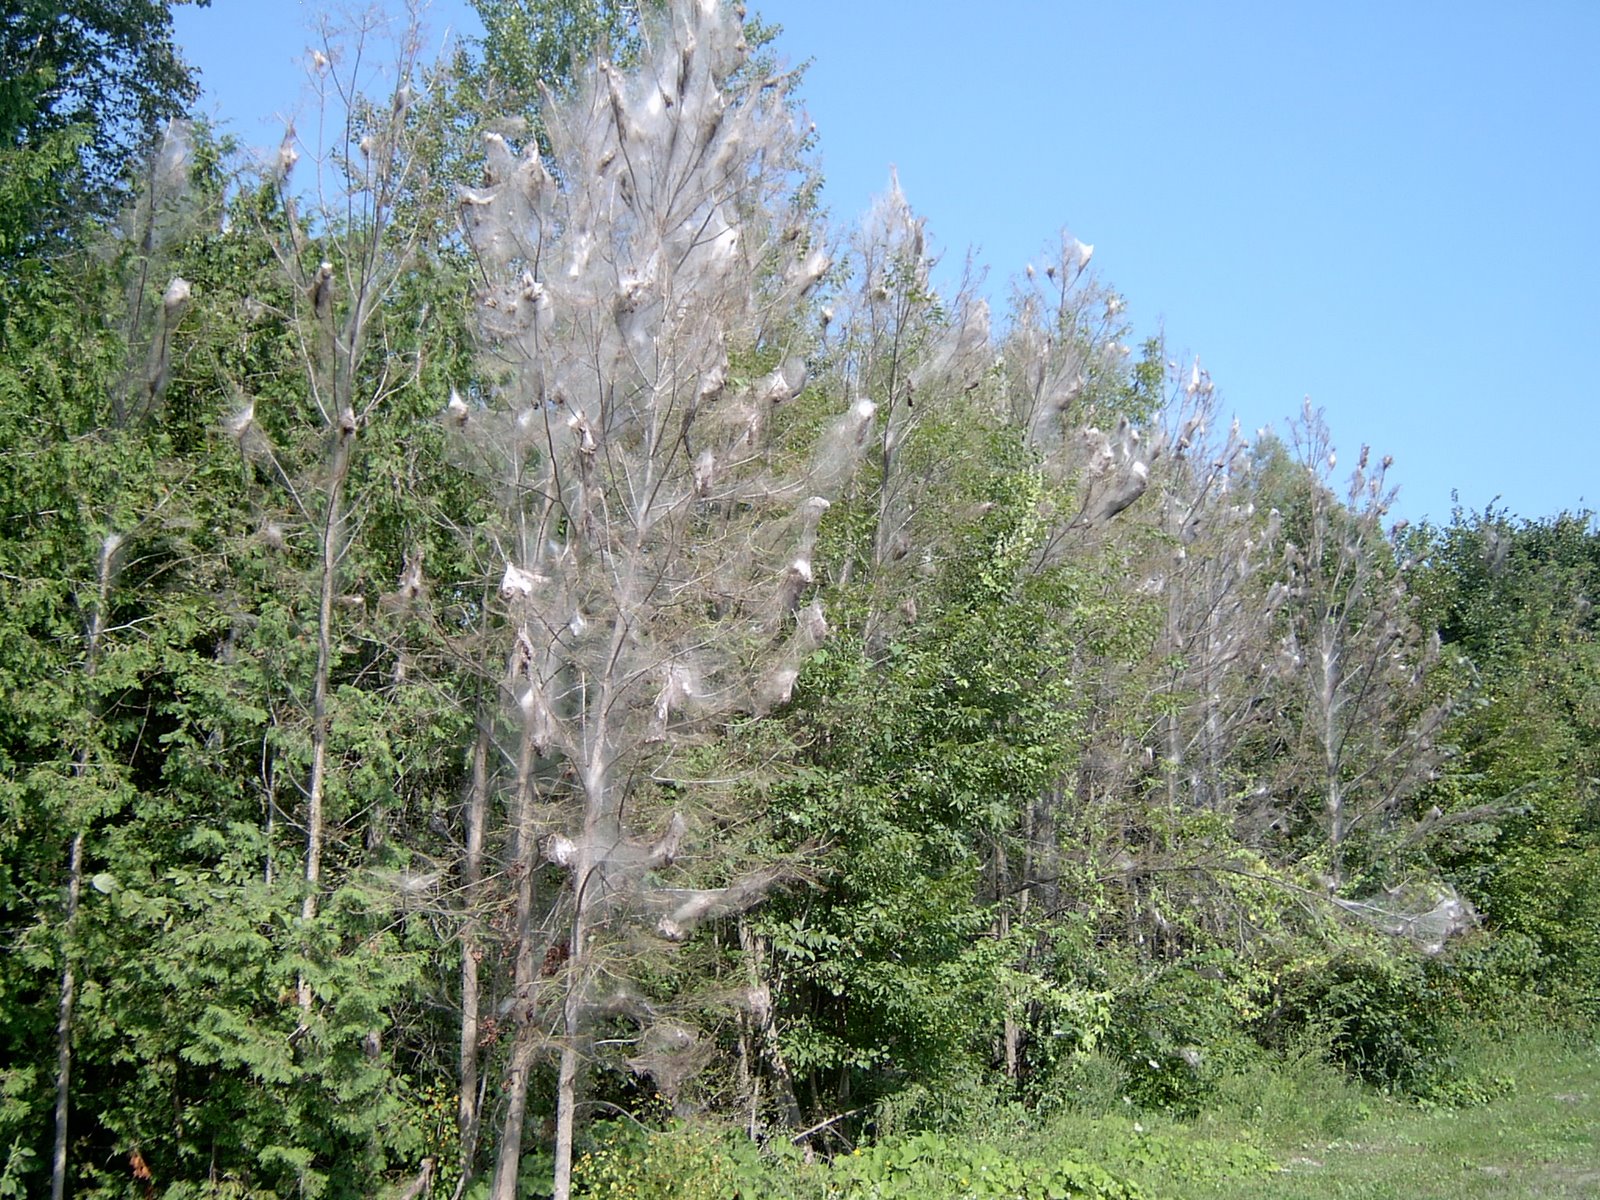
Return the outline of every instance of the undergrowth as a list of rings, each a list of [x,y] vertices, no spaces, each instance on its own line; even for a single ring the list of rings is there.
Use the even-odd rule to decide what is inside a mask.
[[[1012,1101],[960,1087],[940,1106],[928,1098],[883,1112],[889,1126],[848,1152],[811,1158],[781,1140],[759,1147],[737,1129],[708,1122],[668,1121],[655,1130],[624,1120],[600,1125],[576,1172],[577,1194],[599,1200],[909,1200],[1155,1200],[1169,1198],[1331,1196],[1404,1197],[1476,1195],[1479,1180],[1501,1180],[1501,1190],[1481,1194],[1541,1196],[1582,1195],[1567,1185],[1600,1176],[1594,1138],[1600,1119],[1584,1118],[1600,1085],[1600,1050],[1591,1034],[1462,1029],[1448,1048],[1450,1069],[1431,1070],[1429,1090],[1407,1096],[1360,1081],[1338,1066],[1327,1030],[1216,1079],[1204,1110],[1187,1116],[1145,1107],[1111,1090],[1121,1077],[1103,1057],[1084,1055],[1085,1102],[1032,1113]],[[1532,1170],[1527,1191],[1505,1191],[1510,1173]],[[918,1115],[935,1118],[941,1129],[910,1130]]]

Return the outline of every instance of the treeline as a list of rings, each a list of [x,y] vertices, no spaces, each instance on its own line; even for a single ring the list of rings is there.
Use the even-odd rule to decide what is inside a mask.
[[[1592,1020],[1600,971],[1600,666],[1593,639],[1600,542],[1587,513],[1527,521],[1490,509],[1432,528],[1390,523],[1389,460],[1363,447],[1339,461],[1322,415],[1307,408],[1281,437],[1229,429],[1206,371],[1131,338],[1124,300],[1089,270],[1092,248],[1070,239],[993,314],[977,285],[939,292],[921,224],[894,185],[858,230],[828,228],[771,30],[709,0],[639,16],[632,4],[479,0],[487,35],[445,64],[423,61],[419,29],[373,21],[323,39],[307,58],[321,104],[264,164],[183,115],[194,96],[163,5],[73,4],[5,26],[0,121],[0,805],[0,1195],[567,1196],[592,1121],[671,1108],[826,1153],[881,1133],[933,1128],[980,1095],[1048,1113],[1112,1082],[1131,1103],[1193,1113],[1232,1070],[1310,1043],[1371,1084],[1445,1102],[1471,1092],[1449,1057],[1459,1023],[1512,1013]]]

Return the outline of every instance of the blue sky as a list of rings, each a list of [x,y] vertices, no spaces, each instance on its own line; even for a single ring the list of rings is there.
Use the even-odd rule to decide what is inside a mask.
[[[1096,247],[1094,267],[1126,297],[1138,337],[1163,328],[1172,358],[1198,354],[1246,428],[1283,423],[1307,395],[1325,410],[1346,463],[1363,441],[1394,457],[1400,516],[1448,518],[1453,488],[1468,509],[1497,502],[1528,518],[1600,504],[1593,454],[1600,441],[1600,405],[1593,397],[1600,347],[1600,2],[1575,0],[1270,3],[1266,0],[1100,0],[1096,2],[748,0],[752,8],[785,28],[777,49],[790,63],[810,62],[801,96],[818,129],[825,202],[840,225],[857,220],[897,166],[903,188],[952,265],[971,248],[989,269],[992,294],[1068,231]],[[214,0],[212,8],[177,10],[180,43],[203,72],[204,110],[223,117],[246,142],[274,146],[281,134],[260,119],[293,111],[303,92],[305,32],[321,6],[278,0]],[[435,34],[476,27],[466,3],[440,0],[427,15]]]

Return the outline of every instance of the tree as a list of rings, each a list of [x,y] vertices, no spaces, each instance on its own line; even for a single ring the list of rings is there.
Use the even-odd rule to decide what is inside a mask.
[[[1061,779],[1077,769],[1093,687],[1082,665],[1093,653],[1120,658],[1138,638],[1138,617],[1112,593],[1123,573],[1103,548],[1141,492],[1155,454],[1126,419],[1141,411],[1118,339],[1117,307],[1085,274],[1089,248],[1065,238],[1058,263],[1020,287],[1016,321],[997,347],[991,339],[986,305],[966,286],[948,303],[932,289],[926,236],[893,182],[856,240],[849,288],[824,315],[835,388],[877,402],[881,429],[862,468],[824,522],[825,598],[839,635],[803,678],[792,730],[806,769],[774,787],[778,831],[793,845],[815,837],[829,846],[817,892],[781,898],[754,922],[771,949],[768,990],[778,998],[785,1062],[806,1080],[818,1118],[867,1110],[901,1088],[910,1094],[986,1068],[998,1045],[1012,1079],[1019,1073],[1028,966],[1054,903],[1035,905],[1063,875]]]
[[[181,118],[199,91],[195,80],[173,43],[170,0],[18,0],[0,21],[0,158],[9,173],[26,162],[28,153],[44,154],[51,186],[28,197],[27,209],[19,211],[8,197],[0,212],[0,261],[9,266],[18,247],[60,233],[85,211],[109,218],[126,195],[124,188],[134,154],[145,149],[166,120]]]
[[[817,1120],[873,1104],[906,1087],[935,1089],[983,1072],[1012,1012],[1013,966],[1025,953],[1021,898],[1033,881],[1026,834],[1035,799],[1070,767],[1082,722],[1082,694],[1064,667],[1086,624],[1062,619],[1058,604],[1077,580],[1072,570],[1034,578],[1028,563],[1041,532],[1032,519],[1038,493],[1001,477],[968,557],[947,565],[936,598],[924,591],[915,621],[899,617],[892,642],[878,648],[863,617],[845,626],[804,675],[792,719],[793,737],[805,746],[802,769],[774,785],[776,832],[791,847],[819,841],[829,848],[818,889],[780,899],[754,922],[773,950],[768,985],[781,1001],[785,1065],[810,1082]]]
[[[417,207],[420,146],[435,133],[417,72],[410,105],[392,76],[380,102],[343,108],[333,146],[289,144],[328,165],[318,203],[272,180],[236,182],[225,220],[216,148],[199,137],[155,156],[152,184],[117,237],[75,276],[91,331],[71,353],[45,343],[73,380],[98,367],[105,382],[47,407],[53,422],[31,428],[28,412],[48,399],[31,356],[5,396],[27,472],[8,504],[8,559],[46,612],[49,596],[96,596],[72,561],[72,542],[118,534],[106,620],[87,708],[11,758],[26,767],[22,880],[5,918],[35,970],[72,967],[71,1108],[68,1176],[104,1181],[119,1156],[135,1153],[163,1183],[227,1173],[263,1188],[358,1188],[420,1152],[416,1097],[436,1078],[422,968],[435,943],[401,901],[414,894],[411,853],[448,850],[425,843],[453,791],[462,723],[430,624],[422,557],[455,579],[449,534],[432,530],[429,456],[443,457],[434,399],[461,370],[466,310],[460,278],[419,245],[440,224]],[[50,763],[77,761],[66,734],[97,750],[92,781],[113,792],[97,809],[51,776]],[[37,536],[35,511],[55,509],[46,481],[83,517]],[[38,845],[60,827],[85,831],[57,868]],[[81,904],[57,921],[55,887],[79,879]],[[335,44],[323,46],[329,73],[348,69]],[[163,289],[175,267],[188,288]],[[368,419],[345,437],[345,414]],[[17,661],[45,669],[36,650]],[[18,695],[44,691],[14,678]]]
[[[1347,879],[1352,837],[1382,833],[1402,817],[1401,804],[1431,779],[1446,750],[1438,738],[1450,706],[1428,688],[1429,674],[1438,657],[1438,645],[1421,626],[1381,523],[1393,498],[1384,488],[1389,459],[1373,466],[1368,448],[1362,447],[1342,505],[1325,482],[1338,462],[1325,422],[1308,405],[1294,432],[1295,465],[1277,486],[1267,482],[1261,494],[1284,514],[1283,586],[1288,590],[1280,610],[1284,679],[1289,685],[1275,734],[1280,772],[1274,783],[1275,794],[1292,805],[1290,821],[1315,813],[1328,873],[1336,887]]]
[[[203,216],[186,168],[190,144],[185,128],[173,126],[156,155],[143,201],[129,210],[123,255],[109,270],[86,255],[61,262],[58,279],[34,281],[26,310],[8,315],[5,359],[0,360],[0,414],[14,450],[0,493],[8,517],[0,553],[12,616],[5,639],[10,669],[3,684],[19,721],[0,754],[8,765],[7,806],[19,832],[33,831],[38,840],[18,836],[19,870],[4,890],[4,908],[24,963],[55,973],[52,1196],[64,1196],[68,1177],[75,1044],[82,1038],[77,1009],[87,978],[86,886],[110,890],[90,864],[105,861],[109,830],[128,819],[137,791],[125,702],[151,642],[159,644],[170,630],[149,608],[162,606],[146,543],[166,519],[176,482],[162,459],[162,439],[154,422],[170,381],[172,342],[190,306],[190,284],[170,272],[178,246]]]
[[[516,881],[514,1031],[494,1196],[514,1196],[530,1073],[541,1045],[558,1046],[555,1188],[561,1200],[569,1193],[576,1096],[594,1019],[605,1011],[630,1013],[639,1025],[636,1063],[666,1089],[693,1055],[693,1031],[628,987],[641,935],[670,948],[708,919],[749,908],[784,876],[779,863],[706,860],[671,883],[667,875],[698,831],[681,771],[695,732],[737,713],[763,714],[788,702],[801,661],[828,629],[820,607],[802,603],[813,582],[817,524],[871,432],[875,407],[864,400],[812,430],[789,418],[806,383],[804,335],[794,315],[830,265],[797,189],[799,136],[786,102],[787,79],[750,70],[740,24],[718,4],[681,5],[649,30],[639,68],[627,76],[606,60],[590,68],[574,96],[548,98],[543,115],[550,161],[531,140],[519,158],[498,134],[488,134],[487,186],[460,190],[464,224],[485,278],[479,304],[488,362],[502,374],[487,397],[453,398],[447,415],[496,481],[505,505],[494,533],[502,552],[510,827],[507,870]]]
[[[269,1178],[292,1169],[300,1188],[342,1186],[422,1156],[413,1125],[416,1095],[440,1068],[427,1044],[398,1044],[392,1030],[420,1000],[423,957],[434,945],[409,927],[439,872],[416,867],[413,855],[448,860],[452,848],[432,835],[460,774],[454,745],[471,720],[459,703],[427,569],[457,578],[451,536],[434,525],[440,496],[449,496],[433,400],[465,366],[462,262],[444,249],[441,192],[428,178],[453,111],[440,95],[446,83],[421,60],[422,32],[414,15],[395,25],[369,14],[346,31],[325,25],[308,60],[318,104],[313,139],[289,125],[276,159],[241,191],[217,254],[232,268],[212,279],[221,335],[206,354],[211,401],[227,397],[218,424],[234,456],[238,482],[230,513],[238,570],[224,599],[239,635],[228,649],[265,720],[237,734],[253,745],[268,903],[293,905],[273,945],[260,948],[276,981],[287,968],[292,1002],[226,1013],[230,1033],[190,1053],[301,1110],[296,1120],[262,1119],[253,1166]],[[265,1048],[286,1037],[291,1063],[270,1060]],[[458,598],[446,586],[436,600],[446,607]],[[337,1092],[362,1103],[332,1104]]]
[[[664,6],[657,0],[565,0],[473,0],[485,31],[474,62],[463,78],[468,87],[482,96],[485,114],[502,119],[527,117],[536,123],[542,91],[566,85],[596,50],[619,64],[629,64],[640,50],[641,11],[658,11]]]
[[[1412,561],[1416,589],[1456,668],[1474,686],[1448,728],[1459,757],[1417,803],[1431,805],[1419,824],[1421,848],[1475,901],[1509,946],[1530,949],[1528,982],[1556,993],[1586,988],[1600,957],[1600,897],[1595,888],[1600,822],[1596,790],[1600,658],[1595,651],[1593,598],[1600,583],[1600,540],[1587,513],[1518,521],[1500,509],[1457,514],[1448,527],[1419,529],[1401,545]]]
[[[1219,443],[1207,434],[1216,412],[1197,365],[1186,388],[1194,406],[1175,434],[1171,465],[1161,478],[1163,534],[1142,587],[1161,598],[1164,618],[1160,640],[1151,657],[1157,666],[1148,703],[1157,722],[1150,743],[1152,757],[1159,754],[1168,805],[1241,816],[1247,826],[1253,814],[1238,807],[1259,782],[1250,775],[1255,765],[1243,749],[1268,719],[1266,699],[1277,654],[1272,623],[1284,589],[1268,586],[1281,520],[1273,511],[1258,512],[1251,496],[1247,447],[1236,424]]]

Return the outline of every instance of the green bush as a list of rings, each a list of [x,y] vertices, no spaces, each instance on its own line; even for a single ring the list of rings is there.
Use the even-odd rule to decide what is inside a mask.
[[[951,1137],[1004,1137],[1004,1131],[1025,1129],[1029,1121],[1029,1111],[1021,1102],[1009,1096],[1005,1081],[970,1070],[960,1070],[933,1086],[915,1081],[882,1098],[873,1106],[867,1127],[878,1141],[930,1131]]]
[[[1251,1010],[1227,969],[1214,967],[1202,973],[1185,964],[1175,964],[1120,990],[1115,999],[1106,1043],[1125,1068],[1127,1095],[1139,1106],[1193,1115],[1209,1103],[1221,1079],[1260,1054],[1245,1025]]]
[[[1137,1184],[1097,1166],[1068,1156],[1017,1158],[987,1142],[955,1141],[930,1132],[907,1138],[885,1141],[831,1161],[824,1173],[822,1194],[830,1200],[1062,1200],[1081,1197],[1087,1200],[1142,1200],[1144,1194]]]
[[[797,1158],[767,1155],[737,1132],[714,1126],[675,1122],[666,1130],[653,1131],[622,1121],[599,1123],[592,1132],[592,1146],[574,1162],[574,1192],[598,1200],[772,1200],[795,1196]]]
[[[1331,1058],[1363,1081],[1390,1091],[1414,1095],[1423,1093],[1446,1066],[1459,1015],[1450,992],[1436,984],[1432,962],[1413,955],[1385,953],[1375,949],[1351,949],[1324,961],[1299,964],[1284,975],[1277,1004],[1262,1023],[1266,1043],[1281,1048],[1319,1028],[1325,1029]]]
[[[1250,1128],[1271,1144],[1292,1144],[1299,1141],[1344,1137],[1373,1115],[1373,1097],[1368,1089],[1331,1061],[1326,1029],[1310,1030],[1279,1054],[1262,1059],[1226,1076],[1219,1084],[1209,1115],[1226,1124]]]
[[[1067,1110],[1074,1110],[1089,1114],[1106,1113],[1120,1109],[1129,1093],[1129,1073],[1124,1063],[1115,1055],[1099,1050],[1078,1053],[1055,1063],[1048,1076],[1037,1080],[1031,1089],[1035,1112],[1044,1115]]]
[[[600,1128],[594,1146],[575,1163],[575,1192],[592,1200],[1061,1200],[1146,1200],[1138,1184],[1094,1164],[1060,1154],[1019,1157],[988,1142],[929,1133],[883,1141],[827,1161],[807,1163],[788,1147],[763,1152],[735,1130],[679,1123],[666,1131],[652,1132],[616,1123]]]

